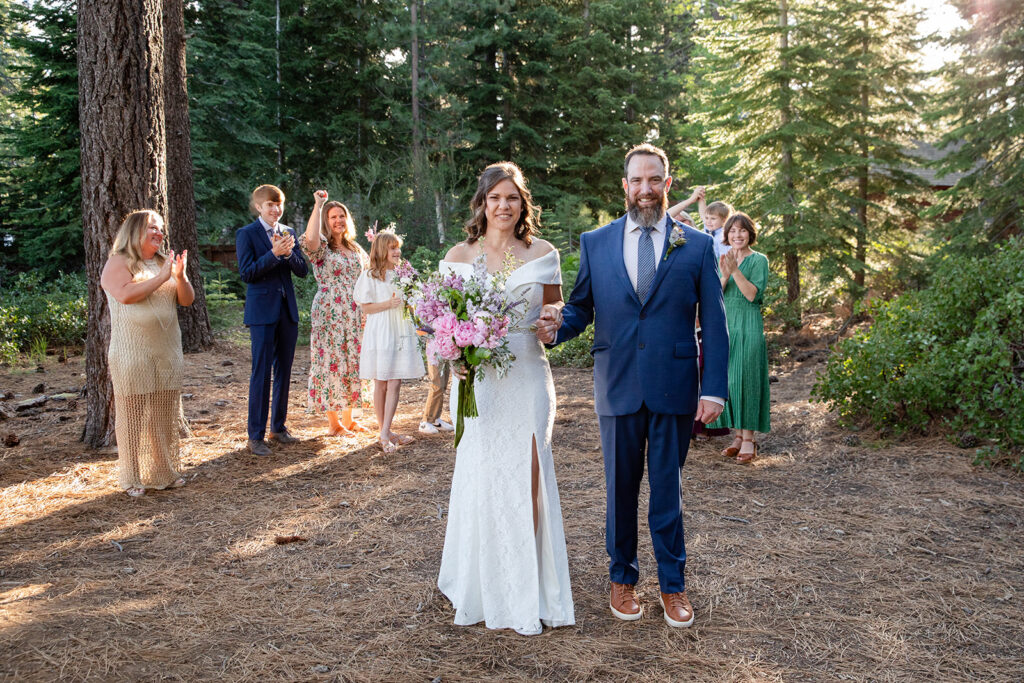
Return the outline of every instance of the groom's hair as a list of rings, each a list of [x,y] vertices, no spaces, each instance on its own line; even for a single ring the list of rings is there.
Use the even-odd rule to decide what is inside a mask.
[[[631,158],[638,154],[656,156],[663,163],[665,177],[669,177],[669,163],[667,155],[662,149],[648,143],[644,143],[633,147],[627,152],[624,162],[624,172],[623,177],[628,179],[628,169]]]

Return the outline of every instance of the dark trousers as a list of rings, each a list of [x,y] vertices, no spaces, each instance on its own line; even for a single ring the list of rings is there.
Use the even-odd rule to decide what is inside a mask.
[[[609,571],[611,582],[635,584],[639,577],[637,553],[638,533],[638,499],[646,457],[650,490],[648,518],[661,591],[667,593],[682,592],[685,588],[684,571],[686,558],[682,512],[681,481],[693,420],[693,415],[667,415],[652,413],[643,405],[638,412],[623,416],[599,416],[607,492],[606,523],[606,548],[610,558]]]
[[[271,432],[279,433],[285,430],[291,371],[299,326],[286,317],[273,324],[249,326],[251,340],[252,358],[248,405],[248,438],[252,440],[263,440],[265,436],[271,388],[271,375],[273,375],[273,394],[271,414]]]

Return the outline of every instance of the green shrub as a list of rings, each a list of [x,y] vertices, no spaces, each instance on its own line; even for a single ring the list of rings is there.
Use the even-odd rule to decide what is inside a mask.
[[[983,258],[950,253],[937,260],[930,286],[869,307],[875,321],[870,328],[841,343],[811,392],[814,399],[826,403],[846,421],[865,420],[881,431],[898,435],[943,424],[957,433],[968,432],[988,442],[1005,455],[1016,454],[1015,468],[1024,469],[1024,457],[1019,456],[1024,443],[1024,259],[1020,258],[1024,241],[1017,237]]]
[[[84,344],[87,327],[87,287],[84,273],[62,274],[52,279],[44,279],[38,272],[23,272],[4,283],[0,298],[0,361],[12,363],[19,352],[29,352],[34,348],[37,356],[48,348],[60,346],[78,346]]]
[[[203,276],[207,308],[212,328],[215,332],[221,331],[242,325],[243,315],[245,286],[235,269],[204,260],[202,264]]]

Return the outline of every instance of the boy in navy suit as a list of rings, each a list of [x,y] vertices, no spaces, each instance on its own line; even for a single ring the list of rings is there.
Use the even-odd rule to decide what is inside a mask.
[[[273,398],[271,414],[271,438],[283,444],[296,442],[285,426],[291,370],[298,331],[298,311],[291,275],[306,277],[308,265],[296,243],[296,236],[292,229],[279,223],[285,200],[284,193],[274,185],[262,185],[252,192],[251,207],[258,215],[257,220],[236,232],[236,251],[240,277],[247,285],[243,322],[250,330],[252,361],[248,405],[248,449],[255,455],[269,455],[271,451],[264,440],[273,373]]]

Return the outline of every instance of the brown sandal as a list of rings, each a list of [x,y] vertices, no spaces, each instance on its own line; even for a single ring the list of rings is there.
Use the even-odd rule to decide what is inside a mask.
[[[734,457],[738,454],[743,441],[742,438],[737,436],[733,440],[732,444],[720,452],[723,457]],[[740,447],[734,445],[738,439],[741,443]]]
[[[748,453],[739,452],[736,457],[736,462],[742,464],[747,464],[757,457],[758,453],[758,446],[756,442],[752,440],[748,441],[753,444],[754,450]],[[748,440],[744,440],[746,443]]]

